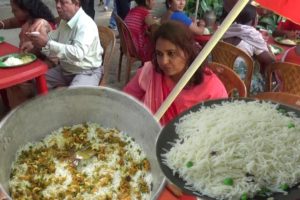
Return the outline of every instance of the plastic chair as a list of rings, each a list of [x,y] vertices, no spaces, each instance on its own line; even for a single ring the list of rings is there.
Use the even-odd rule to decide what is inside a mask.
[[[245,85],[243,81],[240,79],[238,74],[237,74],[231,69],[223,64],[217,63],[211,62],[213,63],[209,63],[208,67],[215,73],[222,82],[224,85],[229,96],[233,97],[234,95],[235,97],[235,91],[237,91],[239,97],[247,97],[247,90]]]
[[[269,100],[280,103],[294,107],[299,109],[300,107],[300,96],[298,95],[288,93],[280,92],[263,92],[254,96],[254,98],[261,100]]]
[[[293,94],[300,95],[300,65],[294,64],[295,63],[281,62],[277,62],[270,64],[267,68],[267,79],[266,90],[269,91],[273,91],[274,88],[272,87],[274,82],[274,78],[278,79],[278,91],[280,92],[284,92]]]
[[[129,81],[131,69],[132,64],[137,61],[141,61],[137,50],[133,42],[132,36],[129,29],[128,28],[124,21],[115,13],[113,13],[113,15],[116,21],[117,27],[119,32],[120,40],[120,53],[119,64],[117,74],[118,81],[120,81],[121,68],[122,62],[122,58],[124,54],[127,58],[127,70],[125,83],[127,83]]]
[[[108,76],[111,57],[114,51],[116,40],[114,33],[110,28],[102,26],[98,26],[98,30],[101,44],[104,50],[103,58],[104,74],[102,78],[101,77],[100,85],[105,85],[105,84],[107,81]]]
[[[211,53],[212,55],[212,61],[215,62],[220,63],[232,69],[234,68],[234,63],[237,58],[240,57],[245,61],[247,67],[247,71],[246,76],[244,81],[247,89],[247,92],[250,93],[250,89],[252,76],[254,68],[254,63],[253,59],[242,50],[228,43],[221,41],[218,42],[218,43],[212,51]]]

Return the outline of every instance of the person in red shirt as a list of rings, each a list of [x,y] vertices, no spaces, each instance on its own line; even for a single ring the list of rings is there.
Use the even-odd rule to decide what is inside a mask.
[[[21,29],[19,36],[20,41],[19,45],[20,51],[30,52],[35,54],[41,56],[39,48],[34,47],[27,33],[34,32],[40,32],[41,29],[45,29],[48,32],[55,28],[55,20],[54,16],[48,6],[40,0],[33,0],[29,1],[21,0],[11,0],[10,3],[12,12],[14,16],[13,18],[9,18],[4,20],[0,20],[0,29],[8,29],[13,28],[20,27]]]
[[[151,10],[156,2],[153,0],[135,0],[137,6],[131,9],[126,16],[124,21],[126,24],[128,28],[131,33],[134,44],[141,60],[144,62],[148,61],[152,59],[153,49],[153,47],[151,41],[151,36],[154,31],[156,26],[158,26],[154,18],[151,13]]]
[[[300,36],[300,25],[296,24],[289,20],[284,20],[286,21],[281,21],[278,25],[276,29],[273,34],[274,37],[283,36],[281,37],[286,37],[292,39],[299,38]]]

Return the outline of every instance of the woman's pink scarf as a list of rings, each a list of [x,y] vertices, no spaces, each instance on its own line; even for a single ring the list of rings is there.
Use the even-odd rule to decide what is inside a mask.
[[[210,99],[225,98],[228,96],[226,90],[224,86],[218,78],[210,70],[206,69],[204,73],[204,79],[202,83],[198,85],[182,90],[163,116],[160,121],[162,125],[166,125],[170,121],[182,112],[196,104],[202,101]],[[140,100],[155,114],[176,84],[168,77],[156,72],[154,67],[151,62],[146,62],[143,67],[138,81],[141,88],[146,91],[144,97]]]

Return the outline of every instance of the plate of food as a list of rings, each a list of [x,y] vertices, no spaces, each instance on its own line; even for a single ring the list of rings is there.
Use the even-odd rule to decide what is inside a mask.
[[[34,54],[30,53],[12,53],[14,54],[10,54],[3,56],[0,57],[0,68],[5,68],[16,67],[31,63],[32,62],[36,60],[37,58]]]
[[[269,48],[271,52],[275,55],[281,54],[283,51],[283,49],[282,48],[278,46],[273,44],[269,44]]]
[[[267,199],[280,200],[296,200],[300,195],[299,185],[300,181],[300,158],[299,154],[300,146],[299,130],[300,126],[300,111],[282,104],[250,99],[244,99],[226,99],[212,100],[201,103],[184,112],[164,127],[157,138],[156,149],[156,155],[161,168],[167,179],[185,192],[199,197],[204,200],[234,200],[239,199],[246,200],[263,200]]]
[[[295,40],[282,37],[278,37],[274,38],[274,39],[277,43],[289,46],[293,46],[297,45],[297,42],[300,42],[300,41],[299,39],[295,39]]]
[[[204,27],[203,35],[212,35],[213,33],[212,29],[207,27]]]
[[[0,43],[4,42],[5,38],[2,36],[0,36]]]

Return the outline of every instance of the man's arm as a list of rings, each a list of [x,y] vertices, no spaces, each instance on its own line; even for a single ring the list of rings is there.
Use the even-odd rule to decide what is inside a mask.
[[[82,61],[85,57],[87,53],[92,46],[93,42],[95,42],[95,37],[99,36],[94,34],[99,32],[97,30],[93,30],[90,26],[87,27],[78,27],[78,29],[74,37],[65,44],[55,41],[50,38],[49,45],[51,53],[51,55],[56,55],[59,59],[64,60],[71,63],[74,62]]]

